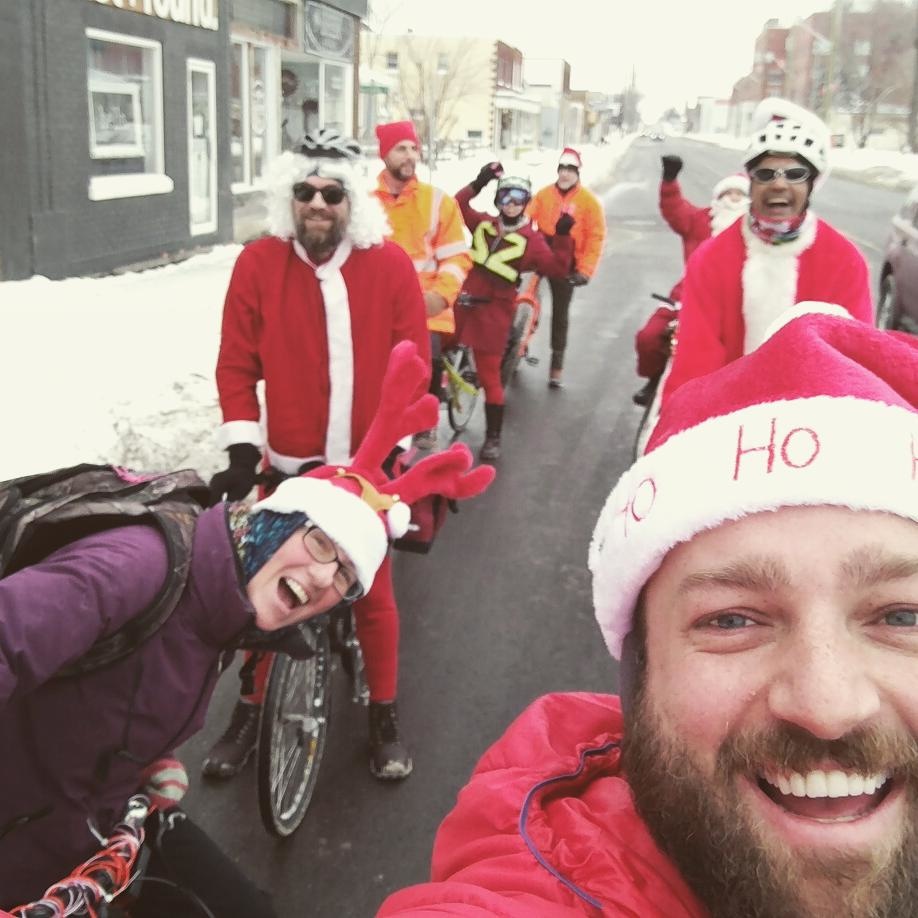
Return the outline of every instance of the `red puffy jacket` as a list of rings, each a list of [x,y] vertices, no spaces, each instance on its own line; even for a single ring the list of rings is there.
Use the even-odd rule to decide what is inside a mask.
[[[484,756],[438,831],[433,852],[430,882],[395,893],[383,903],[377,918],[460,915],[469,918],[573,918],[584,915],[651,918],[703,918],[707,914],[674,866],[657,847],[634,808],[629,787],[621,774],[619,746],[623,722],[618,699],[608,695],[572,693],[548,695],[534,702]]]

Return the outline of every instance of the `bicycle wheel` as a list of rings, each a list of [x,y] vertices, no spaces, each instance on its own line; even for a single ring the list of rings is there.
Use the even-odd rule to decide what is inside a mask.
[[[278,837],[287,837],[297,829],[306,814],[316,783],[326,743],[331,701],[329,638],[323,625],[311,627],[314,640],[315,655],[305,660],[297,660],[279,653],[274,656],[267,684],[260,722],[257,753],[257,779],[260,816],[267,831]]]
[[[468,354],[465,350],[460,350],[455,357],[452,367],[458,379],[448,372],[448,402],[447,407],[450,426],[457,434],[465,430],[477,404],[480,393],[479,381],[470,361]]]
[[[501,382],[504,387],[508,386],[515,375],[521,359],[521,343],[526,332],[533,313],[533,305],[526,301],[519,301],[517,307],[516,312],[512,323],[501,365]]]

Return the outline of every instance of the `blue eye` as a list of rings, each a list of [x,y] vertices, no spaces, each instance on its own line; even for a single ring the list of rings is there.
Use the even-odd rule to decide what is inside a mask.
[[[897,627],[915,627],[918,623],[918,612],[910,609],[894,609],[884,614],[884,620],[886,624]]]
[[[748,626],[751,621],[747,616],[737,613],[724,613],[710,620],[711,625],[720,630],[739,630]]]

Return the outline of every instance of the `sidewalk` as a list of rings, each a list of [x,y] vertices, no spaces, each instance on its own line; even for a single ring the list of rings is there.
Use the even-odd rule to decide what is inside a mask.
[[[110,462],[145,469],[196,467],[205,478],[220,468],[225,456],[216,447],[215,433],[221,421],[214,378],[224,295],[241,245],[225,245],[176,265],[114,276],[51,281],[42,277],[0,284],[0,336],[7,346],[0,367],[0,425],[7,448],[0,452],[0,480],[80,462]],[[627,136],[607,145],[583,148],[585,183],[600,190],[633,138]],[[451,194],[475,177],[482,164],[498,157],[492,152],[475,157],[439,163],[433,181]],[[527,154],[519,160],[503,160],[506,170],[529,176],[536,188],[554,181],[558,150]],[[475,202],[484,210],[492,206],[493,186]],[[372,176],[382,166],[377,162],[367,168]]]

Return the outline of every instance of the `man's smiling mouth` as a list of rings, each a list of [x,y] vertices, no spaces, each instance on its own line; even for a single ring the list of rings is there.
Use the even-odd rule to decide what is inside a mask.
[[[758,787],[773,802],[793,815],[825,822],[838,822],[851,821],[867,815],[877,809],[891,790],[893,783],[887,773],[867,774],[837,770],[816,769],[805,773],[776,771],[764,773],[758,777]]]

